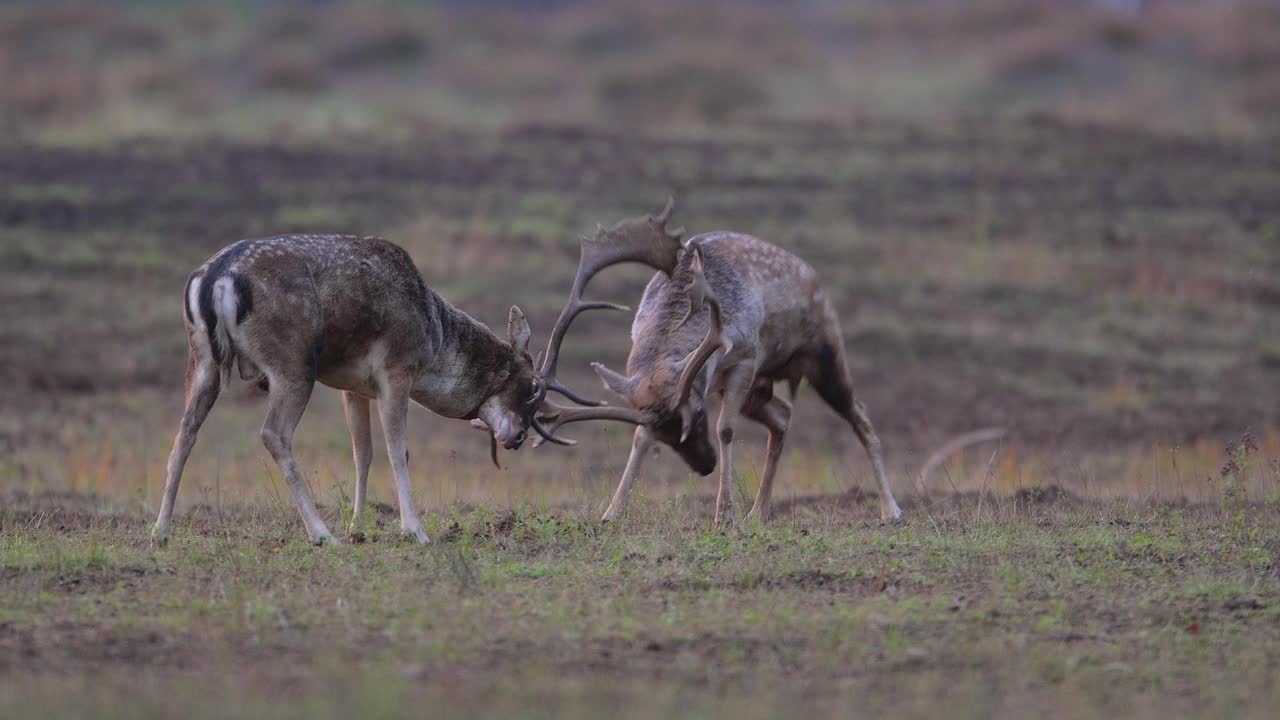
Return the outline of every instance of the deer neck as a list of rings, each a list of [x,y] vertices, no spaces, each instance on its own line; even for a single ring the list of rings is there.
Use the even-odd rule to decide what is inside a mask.
[[[445,418],[473,418],[480,404],[498,391],[510,376],[513,357],[511,347],[500,339],[487,327],[441,299],[439,325],[441,333],[436,351],[425,362],[412,391],[413,400]]]

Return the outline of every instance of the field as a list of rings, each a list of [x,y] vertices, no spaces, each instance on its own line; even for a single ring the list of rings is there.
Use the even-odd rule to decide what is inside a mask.
[[[0,575],[0,716],[398,716],[418,707],[457,717],[773,717],[786,715],[1271,717],[1280,657],[1280,159],[1276,151],[1280,17],[1268,3],[1158,3],[1141,15],[1062,10],[1068,3],[819,4],[784,20],[764,4],[556,4],[533,9],[332,2],[310,14],[139,3],[18,5],[0,11],[0,381]],[[675,225],[747,231],[791,249],[814,264],[840,311],[856,390],[877,426],[906,522],[884,526],[862,450],[811,392],[802,390],[775,492],[775,522],[711,528],[712,479],[693,477],[669,452],[648,466],[627,517],[606,527],[596,522],[624,465],[629,436],[621,427],[571,426],[581,446],[504,452],[497,471],[478,432],[417,409],[410,416],[414,495],[434,543],[424,549],[400,541],[386,456],[375,450],[369,542],[310,548],[281,478],[258,439],[263,395],[239,382],[221,396],[187,465],[171,545],[155,551],[147,541],[182,400],[181,286],[190,270],[234,239],[298,231],[378,234],[407,247],[433,288],[495,329],[518,302],[542,344],[572,282],[579,234],[659,207],[676,195]],[[296,455],[332,528],[352,517],[350,447],[336,393],[318,389],[299,430]],[[561,365],[568,384],[593,391],[588,361],[624,366],[630,318],[585,316],[572,329]],[[749,505],[763,465],[763,432],[749,426],[738,459],[737,516]],[[593,282],[590,296],[635,304],[649,272],[619,267]],[[1006,437],[962,451],[925,479],[920,465],[952,436],[993,425]],[[920,34],[936,40],[928,53],[911,50]]]
[[[911,507],[913,521],[893,528],[849,520],[848,502],[828,497],[787,504],[774,524],[715,533],[707,527],[705,502],[652,504],[620,525],[602,528],[582,509],[547,507],[431,513],[428,524],[438,541],[427,550],[387,538],[320,552],[302,543],[291,507],[201,507],[166,552],[146,548],[147,516],[40,499],[6,511],[0,638],[0,712],[29,718],[33,707],[56,714],[130,717],[260,715],[303,717],[395,716],[413,707],[454,717],[710,717],[771,717],[796,713],[934,716],[943,708],[972,718],[1001,714],[1271,717],[1280,644],[1280,537],[1275,506],[1141,506],[1026,494],[1009,500],[962,496]]]

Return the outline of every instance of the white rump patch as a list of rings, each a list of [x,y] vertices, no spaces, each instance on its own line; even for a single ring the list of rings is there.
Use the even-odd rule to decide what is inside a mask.
[[[224,276],[215,281],[212,296],[214,309],[216,314],[225,327],[234,327],[238,308],[238,299],[235,292],[233,279],[229,276]]]
[[[194,279],[190,284],[188,295],[186,299],[189,315],[193,318],[193,322],[196,328],[205,331],[204,322],[201,316],[198,304],[199,293],[204,277],[203,275]]]

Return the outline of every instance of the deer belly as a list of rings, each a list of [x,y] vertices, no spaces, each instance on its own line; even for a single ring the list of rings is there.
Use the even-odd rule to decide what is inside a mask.
[[[374,343],[366,352],[342,357],[324,357],[317,371],[317,380],[327,386],[372,398],[376,398],[385,377],[385,354],[380,343]]]
[[[367,372],[360,368],[348,366],[336,368],[324,368],[317,374],[317,380],[326,386],[371,398],[377,398],[378,389],[375,379]]]

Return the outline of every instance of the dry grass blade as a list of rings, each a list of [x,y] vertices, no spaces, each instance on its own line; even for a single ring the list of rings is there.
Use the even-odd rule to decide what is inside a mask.
[[[930,454],[923,464],[915,479],[916,491],[922,495],[926,492],[926,482],[928,477],[950,457],[964,448],[980,443],[998,440],[1006,436],[1007,432],[1004,428],[992,427],[974,431],[957,436],[946,443]]]

